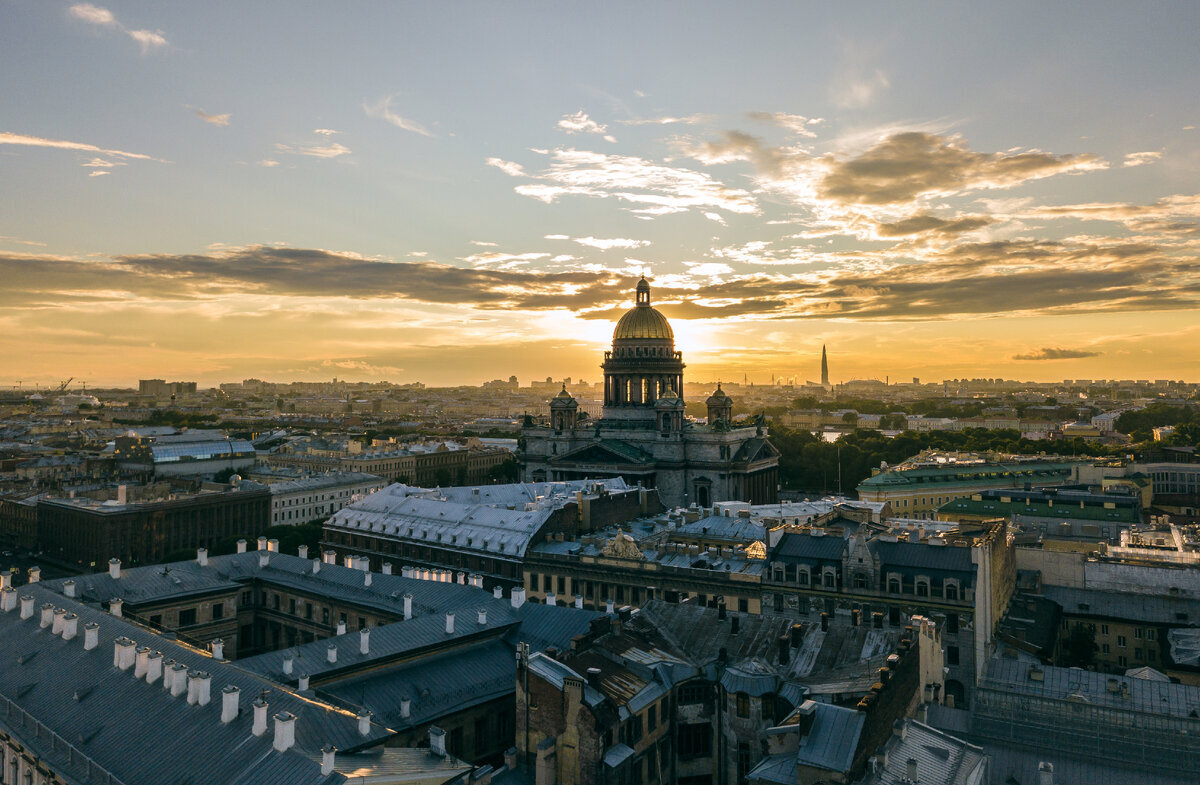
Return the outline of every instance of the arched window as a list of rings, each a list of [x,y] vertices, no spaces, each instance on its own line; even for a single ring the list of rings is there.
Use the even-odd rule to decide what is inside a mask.
[[[929,583],[927,578],[921,578],[923,579],[918,579],[915,585],[916,595],[920,597],[929,597]]]
[[[797,580],[798,584],[802,586],[808,586],[810,583],[810,570],[806,567],[802,567],[798,569]]]
[[[959,588],[956,582],[947,582],[945,585],[945,598],[948,600],[959,600]]]
[[[824,584],[825,588],[835,588],[836,584],[836,579],[833,571],[829,570],[824,573]]]
[[[901,593],[901,579],[895,575],[888,578],[888,593],[898,594]]]

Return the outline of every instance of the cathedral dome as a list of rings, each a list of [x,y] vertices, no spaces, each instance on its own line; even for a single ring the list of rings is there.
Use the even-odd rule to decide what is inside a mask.
[[[618,322],[614,331],[613,340],[644,340],[648,339],[673,340],[673,331],[665,316],[650,306],[650,288],[648,282],[643,277],[638,283],[636,297],[636,306],[624,314]]]

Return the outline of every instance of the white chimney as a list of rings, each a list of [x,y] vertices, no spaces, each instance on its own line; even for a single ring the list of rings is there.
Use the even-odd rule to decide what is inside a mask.
[[[403,597],[403,616],[404,620],[408,620],[412,618],[413,595],[410,593],[406,593]]]
[[[574,600],[574,607],[577,609],[583,609],[583,596],[579,594],[576,594]]]
[[[0,589],[9,588],[12,584],[12,574],[11,570],[6,570],[0,573]]]
[[[119,637],[114,642],[114,666],[124,671],[129,669],[134,665],[136,653],[136,643],[125,637]]]
[[[258,565],[260,568],[264,568],[268,566],[270,557],[269,551],[263,550],[259,550]]]
[[[223,654],[223,639],[218,638],[212,640],[210,644],[212,656],[214,659],[219,660],[224,659]]]
[[[247,541],[243,539],[239,539],[237,542],[237,553],[241,554],[247,552]]]
[[[63,583],[63,592],[66,597],[71,598],[76,598],[76,583],[72,580],[68,580]]]
[[[177,662],[170,667],[171,679],[171,684],[170,693],[172,697],[177,697],[183,694],[187,691],[187,681],[188,667],[182,663]]]
[[[389,562],[384,562],[382,566],[382,573],[385,575],[393,575],[393,565]]]
[[[344,566],[351,569],[357,569],[357,556],[352,554],[347,554],[344,558]]]
[[[113,597],[109,602],[109,610],[112,615],[119,618],[122,617],[123,603],[123,599]]]
[[[53,611],[51,631],[53,635],[57,636],[61,635],[63,624],[63,619],[67,612],[64,608],[58,608]]]
[[[6,613],[10,612],[16,608],[18,595],[17,590],[9,585],[0,590],[0,610]]]
[[[45,603],[40,606],[40,627],[43,628],[50,627],[53,623],[54,607],[52,603]]]
[[[260,536],[257,540],[257,550],[262,551],[267,550],[268,544],[267,538],[264,536]]]
[[[369,654],[369,644],[370,630],[364,627],[360,631],[360,653],[364,655]]]
[[[323,558],[325,563],[332,564],[336,564],[337,556],[336,552],[331,550],[327,550],[323,552]]]
[[[169,692],[173,683],[173,675],[172,668],[175,663],[174,659],[164,658],[162,665],[163,672],[162,675],[162,684],[165,691]]]
[[[522,587],[514,587],[511,591],[510,602],[513,609],[518,609],[525,603],[526,595],[525,589]]]
[[[914,783],[918,783],[918,761],[914,758],[908,758],[906,762],[906,776],[909,782]]]
[[[339,620],[338,625],[337,623],[336,633],[338,636],[346,634],[346,622],[343,620]]]
[[[456,582],[460,585],[466,585],[466,573],[463,571],[458,571],[456,574]]]
[[[196,561],[200,567],[208,566],[208,552],[206,548],[198,548]]]
[[[545,604],[549,606],[556,606],[556,594],[552,592],[547,593],[545,600]]]
[[[310,677],[307,673],[303,673],[299,675],[298,684],[298,691],[305,691],[309,689],[309,681]]]
[[[430,753],[438,757],[446,757],[445,737],[446,735],[445,731],[436,726],[431,726],[429,730],[430,746]]]
[[[329,745],[321,749],[322,755],[321,772],[322,776],[327,776],[334,772],[336,755],[336,747]]]
[[[252,734],[256,736],[261,736],[265,734],[267,727],[267,720],[268,704],[260,698],[252,702],[253,712]]]
[[[372,573],[368,571],[364,573],[364,585],[369,587],[372,583]]]
[[[493,589],[493,597],[498,600],[503,598],[503,587],[499,585],[495,585]]]
[[[161,652],[153,651],[147,656],[147,663],[146,680],[148,684],[153,684],[163,675],[163,656]]]
[[[40,567],[35,565],[29,568],[28,573],[28,582],[32,584],[40,582]]]
[[[135,656],[134,677],[140,679],[144,677],[148,668],[148,656],[151,650],[149,647],[144,646],[136,649]]]
[[[287,712],[274,715],[275,724],[273,746],[278,752],[283,752],[291,748],[295,742],[295,716]]]
[[[313,559],[312,573],[315,575],[320,572],[321,566],[322,563],[320,559]]]
[[[303,544],[298,547],[298,557],[302,559],[308,559],[308,546]]]
[[[1054,768],[1051,762],[1039,762],[1038,769],[1038,781],[1039,785],[1054,785]]]
[[[358,724],[358,728],[360,735],[365,736],[369,735],[371,730],[371,719],[372,715],[370,711],[364,710],[357,715]]]
[[[121,577],[121,561],[115,557],[109,560],[109,573],[111,578],[118,579]]]
[[[400,712],[401,718],[409,718],[411,714],[411,699],[407,697],[401,699]]]
[[[78,615],[73,613],[69,613],[64,617],[62,634],[63,640],[68,641],[73,639],[77,635],[78,623]]]
[[[279,552],[279,539],[271,539],[267,541],[267,547],[268,551],[273,552]]]
[[[237,718],[239,712],[240,690],[236,685],[227,685],[222,691],[222,707],[221,722],[227,724]]]
[[[479,625],[486,625],[487,621],[487,612],[485,608],[480,608],[477,612],[477,620]]]
[[[455,614],[449,611],[446,615],[446,634],[454,634],[454,622]]]
[[[197,677],[200,672],[189,673],[186,683],[186,700],[189,705],[196,705],[198,701],[198,688],[199,684]]]
[[[33,617],[34,609],[35,597],[31,595],[24,595],[20,597],[20,619],[27,619]]]
[[[192,680],[197,684],[196,691],[196,703],[200,706],[207,706],[211,699],[211,676],[206,672],[200,671],[195,674]]]
[[[604,602],[606,602],[606,613],[610,615],[614,614],[614,602],[612,599],[608,599]]]
[[[284,655],[282,665],[282,672],[286,675],[291,675],[293,671],[293,655],[289,653]]]
[[[93,621],[84,625],[84,650],[89,651],[98,647],[98,635],[99,625]]]
[[[338,653],[337,646],[333,644],[329,644],[327,648],[327,661],[332,664],[337,662],[337,655]]]

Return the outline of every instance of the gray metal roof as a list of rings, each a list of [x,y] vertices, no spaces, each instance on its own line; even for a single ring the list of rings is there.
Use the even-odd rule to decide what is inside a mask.
[[[865,720],[865,713],[855,710],[817,702],[814,721],[809,733],[802,740],[794,759],[796,764],[845,773],[849,771]]]
[[[946,571],[973,572],[974,568],[971,559],[971,549],[967,547],[948,545],[937,546],[926,543],[898,542],[889,542],[878,539],[869,541],[869,547],[879,558],[883,567],[894,566]]]
[[[677,528],[677,533],[692,537],[724,540],[746,543],[765,540],[766,530],[762,522],[753,518],[743,518],[720,515],[711,515],[683,525]]]
[[[919,782],[941,785],[965,785],[981,782],[980,776],[988,763],[983,749],[912,719],[904,719],[906,736],[902,739],[894,734],[886,743],[887,763],[878,772],[864,780],[863,785],[912,785],[907,775],[908,760],[916,761]]]
[[[34,597],[35,607],[49,602],[78,616],[79,635],[68,642],[39,625],[39,613],[24,621],[16,610],[0,614],[0,637],[6,642],[0,654],[0,695],[21,709],[6,714],[0,722],[50,760],[69,743],[78,767],[83,755],[127,785],[146,783],[324,783],[341,781],[339,777],[321,778],[318,767],[302,753],[314,752],[331,743],[343,751],[381,743],[389,734],[385,728],[372,723],[366,736],[359,735],[356,717],[323,703],[310,700],[128,622],[60,596],[41,584],[22,586],[20,594]],[[162,653],[163,657],[211,675],[211,701],[207,706],[189,705],[183,697],[173,698],[160,681],[152,685],[113,665],[114,640],[124,637]],[[250,702],[265,691],[270,715],[287,711],[296,717],[296,748],[280,755],[272,749],[272,729],[261,737],[252,736]],[[229,684],[240,688],[241,715],[227,725],[220,722],[222,689]],[[84,625],[98,623],[98,648],[84,651]]]
[[[847,543],[841,538],[829,536],[816,536],[790,532],[783,535],[769,554],[769,560],[795,559],[814,559],[840,561]]]
[[[1072,588],[1056,586],[1042,586],[1042,594],[1060,605],[1065,614],[1077,616],[1081,615],[1127,620],[1149,624],[1160,624],[1172,626],[1200,626],[1200,599],[1159,595]]]
[[[1038,768],[1041,761],[1053,764],[1054,785],[1195,785],[1195,777],[1176,777],[1141,768],[1117,766],[1099,759],[1069,756],[1060,752],[1032,751],[1019,747],[986,741],[982,743],[983,752],[990,757],[989,770],[990,782],[1000,785],[1039,785]]]

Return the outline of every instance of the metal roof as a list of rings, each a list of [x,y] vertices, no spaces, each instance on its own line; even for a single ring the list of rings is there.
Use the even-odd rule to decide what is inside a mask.
[[[684,524],[676,529],[676,533],[691,537],[740,542],[763,541],[766,535],[766,529],[762,522],[753,518],[744,518],[720,515],[712,515]]]
[[[1089,616],[1128,620],[1149,625],[1158,624],[1183,627],[1200,626],[1200,599],[1063,587],[1057,586],[1042,586],[1042,595],[1062,606],[1064,614],[1076,616]]]
[[[799,559],[816,559],[834,561],[841,561],[847,543],[841,537],[823,536],[790,532],[782,535],[779,541],[769,554],[768,560]]]
[[[855,710],[817,702],[815,706],[815,716],[812,727],[802,740],[794,759],[796,764],[845,773],[849,771],[865,720],[865,713]]]
[[[932,545],[927,543],[895,542],[874,539],[869,542],[869,548],[879,557],[882,568],[892,566],[947,571],[974,572],[974,566],[971,559],[971,547],[948,545]]]
[[[987,765],[987,757],[981,748],[914,720],[906,718],[904,738],[894,735],[884,744],[887,751],[886,762],[880,770],[864,780],[862,785],[912,785],[906,771],[909,761],[916,761],[918,782],[946,785],[973,785],[982,781],[981,776]]]

